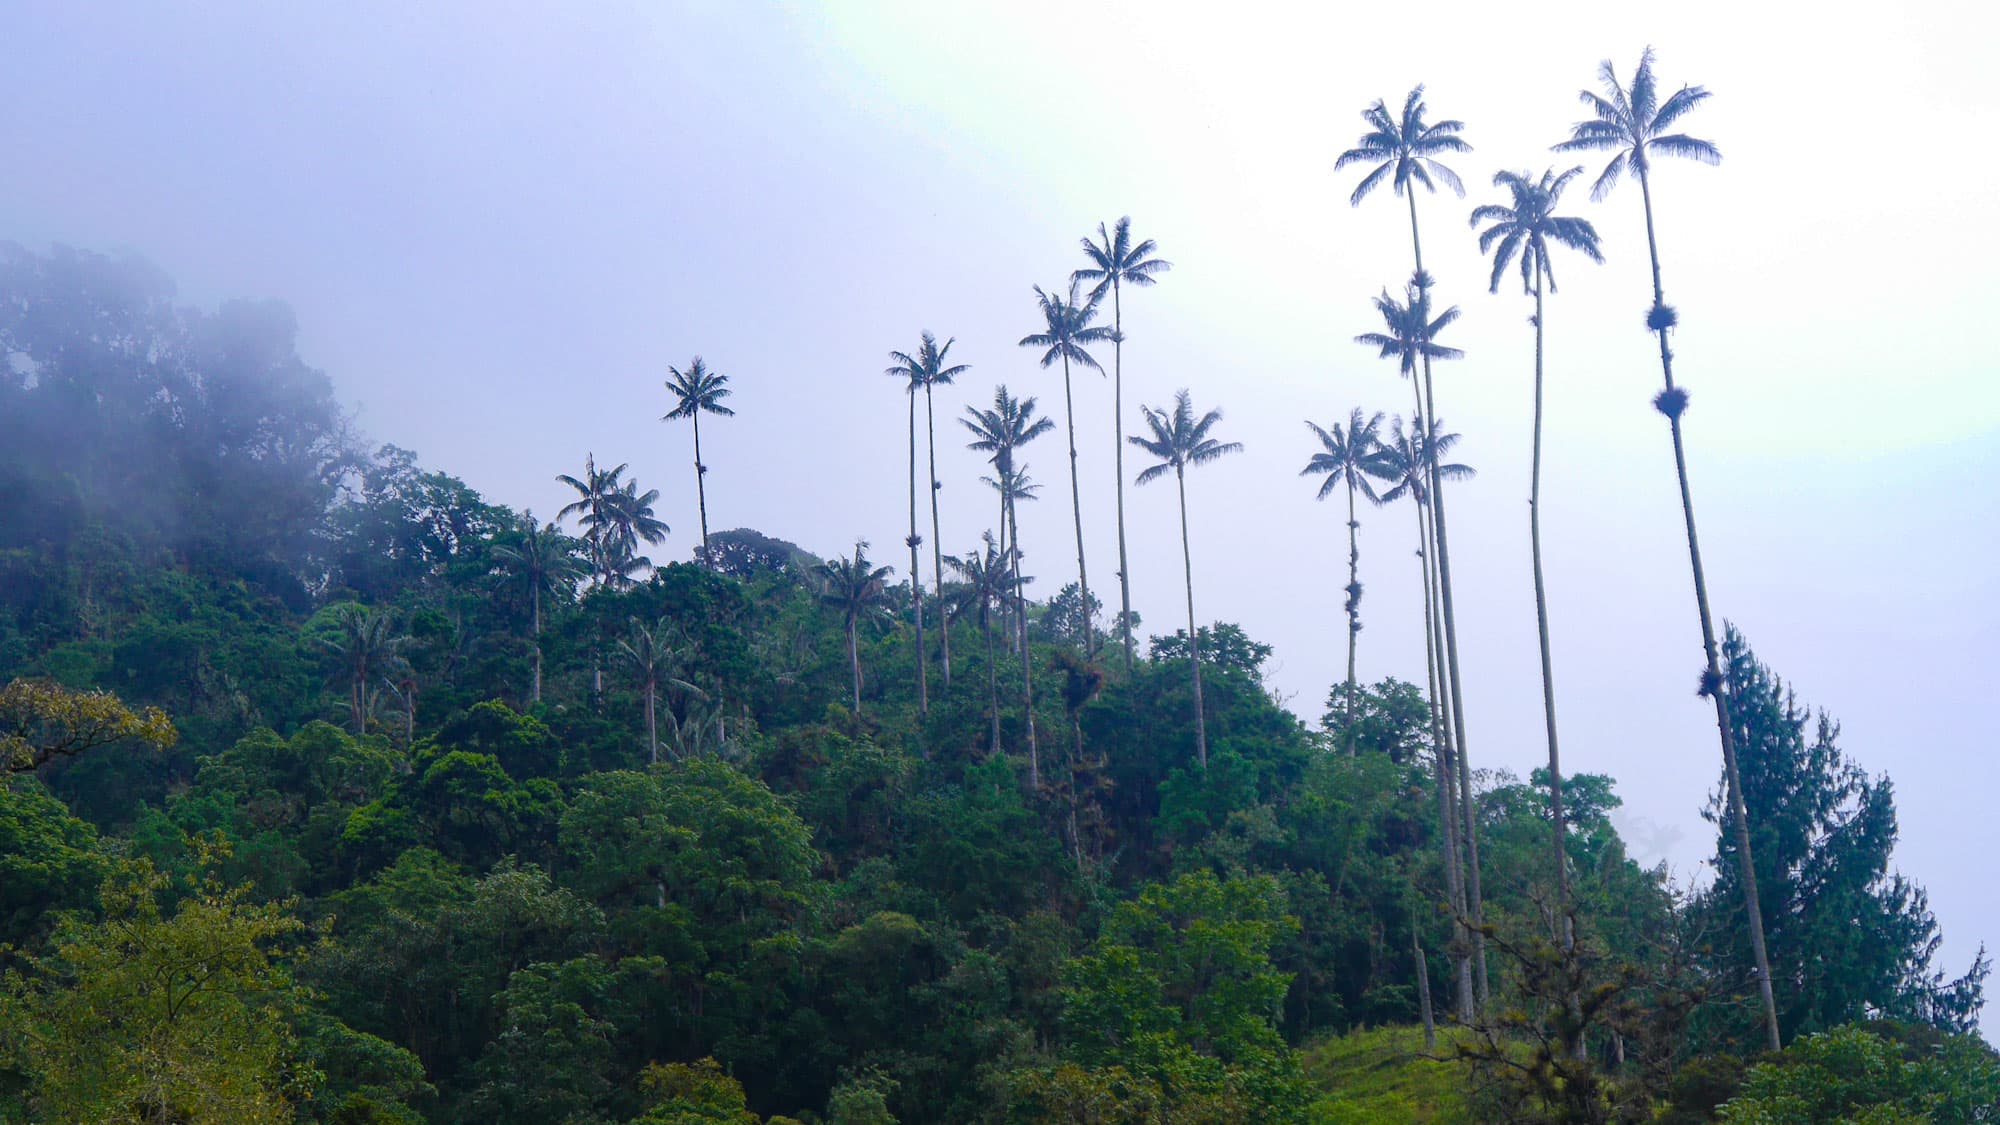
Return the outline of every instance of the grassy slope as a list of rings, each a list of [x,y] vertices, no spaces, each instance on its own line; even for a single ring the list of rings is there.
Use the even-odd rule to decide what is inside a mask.
[[[1424,1058],[1422,1032],[1417,1027],[1395,1027],[1361,1031],[1315,1042],[1303,1050],[1303,1064],[1310,1081],[1327,1094],[1314,1106],[1313,1120],[1324,1125],[1471,1125],[1462,1094],[1465,1073],[1456,1065]]]

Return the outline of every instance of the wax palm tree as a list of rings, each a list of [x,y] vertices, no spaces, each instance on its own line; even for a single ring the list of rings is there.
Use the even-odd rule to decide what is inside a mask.
[[[919,549],[922,539],[917,530],[915,420],[916,393],[923,386],[921,372],[899,365],[893,365],[885,370],[885,375],[905,379],[905,392],[908,398],[909,502],[909,530],[905,540],[911,559],[910,583],[911,613],[915,629],[915,643],[914,648],[919,716],[928,716],[927,672],[923,628],[922,586],[920,574]],[[891,352],[892,359],[903,353]]]
[[[677,630],[669,618],[662,617],[649,627],[635,617],[629,620],[629,637],[619,640],[617,646],[642,693],[649,748],[649,761],[656,765],[659,761],[656,710],[657,699],[665,691],[676,691],[694,699],[705,701],[708,697],[702,689],[685,678],[682,671],[692,651],[692,645],[675,643]]]
[[[997,469],[998,478],[982,477],[983,481],[996,490],[1001,497],[1005,519],[1004,527],[1011,532],[1011,541],[1006,549],[1013,571],[1014,605],[1014,633],[1012,641],[1021,658],[1024,715],[1029,753],[1029,785],[1031,790],[1039,786],[1040,780],[1038,741],[1033,709],[1033,681],[1025,590],[1032,578],[1021,573],[1023,553],[1019,545],[1018,503],[1036,500],[1041,486],[1029,477],[1026,462],[1018,462],[1006,468]]]
[[[1697,535],[1680,421],[1689,397],[1674,381],[1669,333],[1678,320],[1675,310],[1665,302],[1650,188],[1651,159],[1656,155],[1682,157],[1713,165],[1720,162],[1721,152],[1711,141],[1669,130],[1711,95],[1703,86],[1685,86],[1661,101],[1653,71],[1654,51],[1645,48],[1628,86],[1620,82],[1611,61],[1602,61],[1598,72],[1604,94],[1581,90],[1580,97],[1593,116],[1572,126],[1570,138],[1551,147],[1557,152],[1610,151],[1614,154],[1593,185],[1592,198],[1604,199],[1629,168],[1640,184],[1647,234],[1653,298],[1645,323],[1656,334],[1664,385],[1653,404],[1669,421],[1705,659],[1699,689],[1714,705],[1741,871],[1749,931],[1770,1049],[1779,1050],[1780,1036],[1745,806],[1742,797],[1733,734]]]
[[[1379,357],[1396,360],[1400,373],[1411,379],[1414,402],[1413,424],[1420,434],[1434,430],[1435,403],[1431,375],[1431,361],[1462,358],[1464,352],[1437,342],[1438,334],[1457,320],[1460,312],[1455,306],[1434,315],[1428,278],[1419,268],[1400,302],[1385,292],[1374,300],[1386,331],[1359,335],[1355,342],[1378,349]],[[1443,479],[1432,473],[1424,499],[1429,508],[1431,542],[1434,546],[1444,643],[1440,666],[1461,780],[1469,780],[1470,773],[1444,497]],[[1468,901],[1473,920],[1480,1002],[1482,1006],[1490,992],[1484,954],[1483,910],[1476,836],[1467,837]],[[1421,370],[1423,379],[1419,387],[1416,376]]]
[[[993,616],[1012,594],[1018,582],[1012,567],[1012,551],[1001,548],[992,531],[983,533],[984,551],[960,556],[945,556],[943,562],[959,575],[962,584],[953,591],[956,610],[974,610],[985,641],[989,679],[989,708],[991,724],[991,753],[998,754],[1001,748],[997,663],[993,632]]]
[[[574,490],[578,498],[558,510],[557,521],[576,516],[588,552],[593,578],[608,584],[610,580],[605,569],[605,543],[609,527],[605,517],[606,497],[618,487],[617,482],[628,465],[623,464],[605,472],[596,468],[593,454],[587,454],[584,476],[580,478],[560,473],[556,479]]]
[[[1532,572],[1536,607],[1549,767],[1554,853],[1559,901],[1557,916],[1565,918],[1570,896],[1565,847],[1566,829],[1540,534],[1540,488],[1542,456],[1545,315],[1544,282],[1552,294],[1557,287],[1549,253],[1550,242],[1565,246],[1601,263],[1598,234],[1587,220],[1553,214],[1564,189],[1582,170],[1579,166],[1557,175],[1551,168],[1537,181],[1527,173],[1500,172],[1493,181],[1510,192],[1510,203],[1478,206],[1470,215],[1471,225],[1490,224],[1478,235],[1481,252],[1492,253],[1494,264],[1488,291],[1496,293],[1504,272],[1518,258],[1524,292],[1534,297],[1535,348],[1530,511]]]
[[[1466,193],[1457,175],[1437,158],[1442,154],[1471,152],[1471,146],[1459,136],[1464,124],[1454,119],[1427,124],[1424,120],[1428,108],[1424,102],[1422,84],[1409,91],[1400,117],[1393,116],[1385,101],[1378,99],[1361,114],[1371,129],[1336,159],[1335,171],[1356,163],[1377,165],[1358,183],[1349,200],[1355,206],[1386,180],[1392,184],[1394,192],[1408,201],[1416,271],[1423,272],[1414,190],[1417,184],[1434,193],[1439,180],[1461,197]]]
[[[639,494],[636,480],[626,480],[608,492],[603,499],[601,518],[607,530],[605,540],[607,581],[614,586],[630,586],[635,580],[634,574],[652,568],[651,559],[637,554],[639,542],[657,546],[672,529],[657,517],[653,506],[660,494],[656,488]]]
[[[886,616],[886,579],[894,572],[890,566],[874,566],[865,554],[868,544],[865,540],[857,540],[852,558],[840,557],[820,563],[815,570],[822,581],[821,603],[838,609],[843,615],[852,676],[853,691],[852,700],[856,716],[861,713],[861,671],[858,653],[857,629],[860,622]]]
[[[348,681],[350,717],[356,737],[366,734],[370,675],[386,673],[401,663],[400,653],[412,640],[399,632],[393,616],[387,610],[371,610],[351,603],[338,606],[333,613],[334,635],[321,641],[322,645],[339,658],[343,677]]]
[[[970,364],[946,365],[946,357],[956,338],[947,339],[943,345],[938,345],[932,333],[926,331],[921,334],[920,347],[915,355],[898,352],[890,352],[894,365],[887,372],[892,375],[901,373],[910,381],[912,397],[917,384],[921,384],[925,397],[927,444],[930,480],[930,501],[933,526],[933,562],[936,594],[941,601],[943,595],[943,569],[938,494],[942,486],[937,474],[935,451],[935,429],[933,392],[936,387],[951,385],[956,378],[969,370]],[[941,665],[945,689],[949,689],[951,674],[949,642],[949,622],[940,610]]]
[[[1038,286],[1034,288],[1045,323],[1044,331],[1021,338],[1019,346],[1045,349],[1039,363],[1046,369],[1060,360],[1063,369],[1073,507],[1079,570],[1079,585],[1084,606],[1090,604],[1080,504],[1080,489],[1075,437],[1075,416],[1070,374],[1071,363],[1101,372],[1101,367],[1084,346],[1114,338],[1113,329],[1090,324],[1097,314],[1097,301],[1081,299],[1079,281],[1072,278],[1066,297],[1052,295]],[[1086,657],[1094,654],[1094,639],[1087,615],[1084,628]]]
[[[1191,555],[1185,492],[1185,469],[1206,464],[1242,449],[1241,442],[1220,442],[1209,435],[1222,412],[1213,409],[1196,419],[1187,390],[1178,391],[1172,411],[1144,408],[1144,418],[1153,436],[1132,435],[1127,440],[1160,460],[1137,475],[1134,483],[1142,485],[1171,472],[1175,475],[1179,494],[1189,626],[1189,642],[1195,709],[1197,758],[1202,771],[1206,769],[1207,754],[1198,637],[1193,601]]]
[[[1010,558],[1015,578],[1014,599],[1015,620],[1014,641],[1022,657],[1023,715],[1029,749],[1031,787],[1039,783],[1039,754],[1033,707],[1033,679],[1026,632],[1025,578],[1020,573],[1022,555],[1017,514],[1017,501],[1034,499],[1035,486],[1026,479],[1026,466],[1018,458],[1025,446],[1055,428],[1051,419],[1036,414],[1037,400],[1034,396],[1013,397],[1003,383],[995,388],[993,407],[989,411],[968,406],[960,422],[974,436],[967,448],[988,454],[998,479],[987,478],[999,494],[1001,549]]]
[[[720,403],[733,392],[728,389],[729,377],[709,370],[700,355],[696,355],[686,371],[669,365],[670,376],[664,385],[675,398],[675,405],[661,420],[689,419],[693,423],[694,463],[696,469],[701,532],[701,549],[704,565],[709,565],[709,548],[705,498],[705,475],[708,470],[702,460],[699,433],[699,417],[703,412],[723,416],[734,416],[734,410]]]
[[[575,582],[582,576],[583,568],[574,555],[574,541],[563,535],[554,523],[539,525],[531,512],[520,517],[514,542],[495,545],[493,554],[503,572],[528,591],[531,603],[531,634],[534,648],[529,699],[531,704],[541,701],[543,655],[539,639],[542,631],[542,601],[544,596],[566,599],[574,596]]]
[[[1155,256],[1158,247],[1152,239],[1134,242],[1130,234],[1130,217],[1121,217],[1110,231],[1101,222],[1097,242],[1085,237],[1081,246],[1092,265],[1075,271],[1073,279],[1093,284],[1089,299],[1096,304],[1109,291],[1113,304],[1115,453],[1114,465],[1117,488],[1117,518],[1122,620],[1129,620],[1132,615],[1124,520],[1122,451],[1125,444],[1122,405],[1122,310],[1121,291],[1123,286],[1148,287],[1156,283],[1156,275],[1172,269],[1171,263]],[[1122,635],[1125,670],[1129,677],[1134,662],[1131,630],[1126,628]]]
[[[1392,485],[1379,494],[1378,503],[1385,505],[1409,496],[1417,518],[1417,555],[1424,592],[1424,625],[1429,713],[1437,768],[1436,777],[1440,818],[1440,850],[1447,877],[1447,891],[1460,921],[1461,939],[1467,935],[1462,920],[1469,918],[1466,871],[1460,860],[1468,833],[1470,801],[1459,801],[1461,786],[1455,770],[1464,768],[1452,737],[1445,696],[1441,691],[1443,646],[1437,610],[1438,594],[1427,516],[1428,481],[1434,472],[1439,479],[1466,479],[1474,474],[1468,466],[1440,460],[1458,440],[1457,434],[1437,433],[1429,442],[1414,424],[1406,434],[1401,417],[1391,419],[1391,437],[1383,446],[1381,461]],[[1453,957],[1460,1020],[1469,1022],[1474,1016],[1474,993],[1468,941],[1462,941]]]
[[[1348,617],[1348,655],[1346,684],[1346,744],[1349,757],[1355,753],[1354,721],[1357,690],[1356,653],[1360,624],[1357,611],[1363,589],[1358,578],[1358,522],[1355,510],[1356,492],[1378,503],[1370,477],[1382,478],[1387,471],[1382,462],[1379,429],[1385,415],[1379,412],[1366,419],[1358,407],[1353,409],[1346,427],[1336,422],[1327,430],[1310,421],[1306,422],[1321,442],[1322,451],[1313,455],[1300,476],[1320,475],[1324,477],[1316,497],[1323,501],[1338,485],[1346,484],[1349,540],[1349,581],[1346,587],[1345,611]]]

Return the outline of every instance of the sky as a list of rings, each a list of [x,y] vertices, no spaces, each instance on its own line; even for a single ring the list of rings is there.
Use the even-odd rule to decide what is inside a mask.
[[[931,329],[973,369],[938,401],[945,550],[972,550],[994,507],[952,418],[1005,383],[1062,422],[1062,378],[1015,341],[1039,328],[1031,285],[1062,285],[1098,224],[1127,214],[1175,268],[1125,301],[1127,427],[1183,386],[1245,450],[1189,477],[1197,611],[1275,645],[1268,682],[1310,721],[1344,671],[1344,510],[1296,475],[1315,448],[1304,420],[1332,424],[1354,408],[1407,414],[1410,388],[1352,337],[1380,326],[1369,299],[1410,273],[1408,211],[1385,190],[1350,208],[1355,172],[1332,167],[1363,130],[1361,109],[1425,83],[1432,119],[1459,118],[1475,151],[1452,160],[1469,193],[1418,197],[1425,252],[1466,359],[1437,367],[1439,411],[1478,476],[1447,496],[1472,763],[1524,775],[1545,755],[1527,535],[1533,337],[1518,283],[1490,295],[1467,213],[1504,197],[1491,174],[1588,163],[1552,155],[1607,55],[1625,75],[1651,43],[1663,87],[1697,82],[1715,93],[1685,124],[1725,152],[1720,166],[1661,163],[1652,186],[1680,380],[1691,390],[1687,453],[1713,604],[1804,699],[1841,719],[1847,752],[1894,781],[1903,832],[1896,862],[1928,887],[1954,973],[2000,931],[1987,861],[2000,768],[1986,711],[2000,643],[2000,380],[1979,330],[2000,300],[1993,136],[2000,117],[1973,6],[1636,5],[1428,6],[1419,26],[1405,7],[1062,3],[614,4],[9,4],[0,92],[0,239],[142,253],[176,278],[188,303],[278,296],[297,311],[302,355],[329,374],[370,438],[409,447],[497,501],[551,515],[589,451],[658,489],[674,535],[659,556],[684,559],[698,535],[689,432],[663,423],[666,367],[699,356],[732,379],[737,416],[703,427],[712,528],[751,526],[829,555],[865,536],[904,573],[907,404],[882,367]],[[1714,838],[1698,814],[1719,776],[1712,712],[1693,694],[1702,659],[1666,426],[1648,403],[1658,383],[1640,197],[1630,181],[1599,203],[1580,185],[1563,202],[1602,234],[1606,264],[1557,258],[1561,290],[1548,299],[1543,541],[1564,766],[1615,776],[1634,852],[1696,881]],[[1412,512],[1363,510],[1361,677],[1424,679]],[[1148,633],[1184,627],[1176,498],[1164,484],[1126,490],[1133,596]],[[1116,609],[1112,404],[1107,379],[1075,376],[1082,504],[1095,593]],[[1045,491],[1024,513],[1023,541],[1044,597],[1075,572],[1060,433],[1026,454]]]

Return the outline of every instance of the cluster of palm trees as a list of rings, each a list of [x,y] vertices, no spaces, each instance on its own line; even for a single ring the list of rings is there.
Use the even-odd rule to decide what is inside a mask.
[[[1344,425],[1312,426],[1320,446],[1301,474],[1321,476],[1320,499],[1345,484],[1348,504],[1349,566],[1346,606],[1349,652],[1345,715],[1351,751],[1360,594],[1355,506],[1356,493],[1382,504],[1406,496],[1416,500],[1431,719],[1438,757],[1439,799],[1447,888],[1462,928],[1455,956],[1462,1016],[1485,1004],[1487,993],[1477,841],[1470,805],[1470,776],[1445,504],[1445,483],[1471,471],[1440,460],[1455,438],[1439,427],[1432,363],[1463,356],[1438,340],[1459,310],[1434,308],[1435,278],[1424,269],[1416,189],[1435,194],[1440,182],[1462,198],[1464,185],[1442,158],[1471,151],[1458,120],[1429,121],[1421,85],[1409,92],[1398,115],[1382,100],[1363,111],[1369,129],[1335,166],[1369,165],[1350,197],[1355,206],[1385,182],[1408,203],[1414,269],[1400,296],[1385,291],[1374,300],[1385,329],[1357,337],[1412,380],[1412,412],[1407,434],[1399,417],[1388,442],[1381,438],[1382,415],[1353,410]],[[1712,143],[1674,130],[1679,120],[1710,95],[1693,85],[1661,98],[1648,48],[1626,84],[1607,60],[1599,69],[1602,91],[1580,93],[1589,113],[1553,151],[1610,151],[1613,155],[1593,185],[1593,199],[1602,199],[1628,170],[1639,180],[1645,210],[1653,287],[1646,327],[1656,335],[1665,387],[1653,401],[1670,426],[1705,657],[1699,692],[1714,704],[1744,891],[1748,934],[1757,968],[1769,1044],[1778,1047],[1774,1002],[1733,743],[1689,488],[1681,426],[1688,395],[1674,382],[1669,334],[1679,320],[1663,294],[1649,175],[1653,157],[1665,155],[1716,163],[1720,154]],[[1546,301],[1557,289],[1550,249],[1557,246],[1601,263],[1600,236],[1588,220],[1556,213],[1563,193],[1583,168],[1531,172],[1502,171],[1493,178],[1506,201],[1476,207],[1469,216],[1482,252],[1493,257],[1488,291],[1496,293],[1509,268],[1517,266],[1524,294],[1534,301],[1533,422],[1530,459],[1529,535],[1538,635],[1561,941],[1570,942],[1565,818],[1546,592],[1541,557],[1541,481]],[[1393,485],[1378,494],[1375,480]]]

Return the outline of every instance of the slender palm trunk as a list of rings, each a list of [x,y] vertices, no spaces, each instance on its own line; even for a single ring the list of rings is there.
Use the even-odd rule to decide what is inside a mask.
[[[1411,939],[1422,1025],[1426,1050],[1434,1050],[1436,1043],[1436,1034],[1427,958],[1419,937],[1415,911],[1412,909],[1410,920]]]
[[[705,478],[706,468],[702,461],[699,436],[699,412],[698,408],[691,416],[694,430],[694,448],[701,530],[701,547],[704,566],[714,566],[709,554],[708,522],[706,516],[705,493]]]
[[[1018,514],[1015,502],[1010,495],[1005,501],[1009,525],[1013,530],[1012,566],[1016,593],[1017,625],[1023,680],[1023,714],[1029,753],[1029,790],[1038,793],[1040,782],[1038,748],[1033,705],[1031,661],[1027,633],[1027,614],[1024,589],[1021,584]]]
[[[1460,779],[1460,801],[1465,810],[1469,909],[1472,921],[1479,1004],[1483,1011],[1490,993],[1483,925],[1483,912],[1476,823],[1471,815],[1469,752],[1465,731],[1459,659],[1442,483],[1437,472],[1435,450],[1430,447],[1431,430],[1427,419],[1434,417],[1434,392],[1429,354],[1424,355],[1422,364],[1424,380],[1422,398],[1429,408],[1423,412],[1429,464],[1432,523],[1436,544],[1445,637],[1445,667]],[[1423,271],[1413,188],[1407,192],[1412,229],[1413,253],[1419,276]]]
[[[992,623],[992,606],[981,604],[981,622],[985,643],[989,677],[989,708],[991,719],[991,754],[998,755],[1001,750],[1001,726],[997,682],[996,655]]]
[[[1194,700],[1197,758],[1200,767],[1205,774],[1207,759],[1207,748],[1205,732],[1205,716],[1200,668],[1198,635],[1192,590],[1191,553],[1185,494],[1184,470],[1176,467],[1177,485],[1179,492],[1184,559],[1184,567],[1189,625],[1189,644]]]
[[[852,699],[854,713],[858,716],[862,713],[861,694],[861,671],[858,656],[858,648],[856,632],[856,623],[854,614],[850,611],[846,619],[846,636],[851,668],[852,684]]]
[[[909,394],[909,534],[907,540],[911,557],[910,579],[912,612],[915,625],[915,650],[919,711],[920,716],[927,716],[928,708],[926,673],[926,660],[923,629],[922,585],[921,581],[919,547],[921,541],[917,530],[915,429],[915,399],[913,389]]]
[[[358,663],[355,668],[350,693],[350,714],[356,738],[365,735],[365,688],[366,668],[365,663]]]
[[[1134,659],[1131,620],[1131,606],[1123,497],[1122,451],[1126,443],[1122,423],[1122,312],[1119,283],[1115,272],[1113,278],[1114,308],[1114,407],[1116,440],[1114,448],[1117,506],[1117,519],[1121,605],[1120,629],[1127,678],[1132,674]]]
[[[1358,617],[1358,601],[1359,597],[1357,523],[1355,515],[1355,493],[1354,466],[1350,463],[1344,472],[1348,479],[1348,526],[1350,542],[1349,562],[1350,580],[1347,586],[1348,636],[1348,652],[1346,686],[1345,729],[1346,750],[1349,757],[1356,756],[1356,742],[1354,729],[1357,686],[1356,653],[1360,628]]]
[[[648,732],[650,759],[651,764],[657,765],[659,761],[656,716],[656,686],[650,682],[646,684],[645,697],[645,715]]]
[[[1662,398],[1662,412],[1668,416],[1706,662],[1703,683],[1714,703],[1731,812],[1733,819],[1747,919],[1765,1021],[1767,1044],[1772,1052],[1780,1049],[1781,1041],[1745,803],[1743,797],[1724,677],[1721,671],[1698,542],[1681,428],[1681,405]],[[1645,211],[1655,310],[1665,308],[1648,178],[1643,166],[1637,169]],[[1666,393],[1675,392],[1667,325],[1661,322],[1656,328]]]
[[[951,663],[949,645],[950,620],[942,589],[943,570],[939,518],[938,492],[941,486],[936,475],[934,417],[931,387],[927,381],[925,386],[926,402],[927,442],[930,482],[930,498],[933,527],[933,556],[936,602],[940,615],[938,630],[940,639],[943,688],[949,691],[951,675]]]
[[[540,592],[540,575],[536,575],[537,585],[531,590],[531,626],[533,638],[533,662],[532,666],[530,700],[531,704],[539,703],[541,699],[543,656],[539,638],[541,631]]]
[[[1446,873],[1446,887],[1454,917],[1454,930],[1459,938],[1452,952],[1457,1008],[1460,1021],[1468,1024],[1472,1020],[1474,994],[1466,919],[1465,879],[1459,849],[1460,828],[1456,799],[1455,754],[1439,691],[1441,643],[1436,622],[1434,572],[1422,490],[1413,495],[1418,517],[1420,571],[1424,587],[1426,668],[1434,751],[1436,761],[1441,853]]]
[[[1559,936],[1565,950],[1569,948],[1574,938],[1567,921],[1570,895],[1566,858],[1566,828],[1563,798],[1563,779],[1559,754],[1548,619],[1540,540],[1540,489],[1542,457],[1544,346],[1543,270],[1538,258],[1535,271],[1535,367],[1530,511],[1532,571],[1536,606],[1546,732],[1553,835],[1553,854],[1558,892],[1557,917],[1563,930]]]
[[[1083,651],[1087,658],[1094,653],[1091,600],[1088,584],[1080,506],[1079,472],[1075,436],[1073,400],[1068,357],[1064,356],[1065,401],[1073,507],[1079,569],[1079,579],[1084,637]]]

